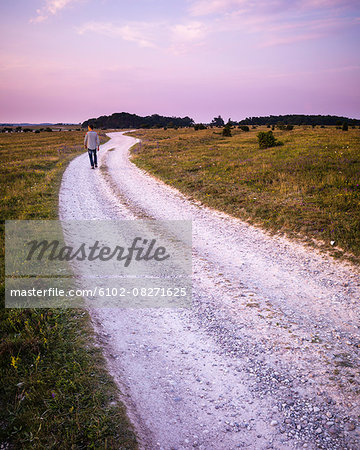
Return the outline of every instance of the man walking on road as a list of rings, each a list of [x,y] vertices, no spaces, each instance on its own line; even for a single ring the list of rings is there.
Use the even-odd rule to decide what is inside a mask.
[[[93,170],[95,165],[96,168],[97,166],[97,151],[99,151],[100,140],[98,135],[97,132],[93,131],[93,125],[90,124],[88,127],[88,131],[85,136],[84,143],[84,147],[87,148],[89,156],[91,167]]]

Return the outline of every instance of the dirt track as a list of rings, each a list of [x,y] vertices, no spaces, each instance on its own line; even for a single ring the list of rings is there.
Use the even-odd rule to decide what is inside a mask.
[[[107,358],[110,370],[118,383],[131,418],[137,430],[142,448],[180,449],[185,448],[220,449],[247,448],[253,449],[336,448],[360,449],[359,356],[360,352],[359,275],[355,269],[281,237],[274,237],[240,221],[197,204],[140,170],[129,161],[128,149],[136,140],[121,133],[110,133],[111,140],[100,149],[101,169],[90,170],[87,153],[72,161],[64,174],[60,192],[60,219],[191,219],[193,223],[193,307],[189,309],[97,309],[91,311],[92,319]]]

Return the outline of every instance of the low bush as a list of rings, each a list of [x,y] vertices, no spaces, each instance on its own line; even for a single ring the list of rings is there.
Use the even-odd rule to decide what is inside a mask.
[[[239,126],[240,129],[245,132],[249,132],[250,131],[249,126],[245,125],[243,125]]]
[[[267,132],[260,132],[257,134],[259,146],[259,148],[263,149],[278,146],[283,145],[283,143],[277,140],[273,134],[271,130]]]
[[[222,134],[225,137],[231,137],[232,135],[231,131],[231,127],[229,123],[228,124],[227,123],[223,129]]]
[[[202,130],[208,128],[202,123],[198,123],[200,124],[196,124],[195,123],[194,128],[197,132],[197,130]]]

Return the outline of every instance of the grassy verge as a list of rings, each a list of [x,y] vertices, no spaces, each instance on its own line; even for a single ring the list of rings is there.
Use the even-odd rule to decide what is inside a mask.
[[[117,388],[105,369],[105,363],[100,350],[96,346],[90,324],[88,313],[82,310],[37,310],[4,309],[4,219],[57,219],[58,193],[62,174],[69,160],[82,151],[83,132],[69,131],[70,132],[0,134],[1,207],[3,212],[1,226],[1,291],[0,330],[1,334],[0,353],[1,382],[0,393],[0,446],[7,448],[62,449],[99,448],[137,448],[135,435],[127,418],[125,409],[119,401]]]
[[[292,131],[274,131],[276,138],[283,142],[283,146],[265,149],[258,149],[257,136],[258,131],[267,131],[267,127],[258,127],[247,132],[233,128],[233,137],[222,137],[220,129],[195,130],[191,129],[167,130],[143,130],[133,133],[143,141],[133,149],[133,160],[138,166],[147,170],[192,197],[205,204],[276,232],[283,232],[332,251],[333,256],[344,256],[356,262],[360,262],[360,129],[339,130],[334,127],[321,128],[297,127]]]

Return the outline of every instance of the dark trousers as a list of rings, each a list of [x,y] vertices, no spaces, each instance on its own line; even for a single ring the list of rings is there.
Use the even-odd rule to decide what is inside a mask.
[[[88,149],[88,151],[91,167],[95,166],[94,165],[94,163],[97,167],[97,150]]]

